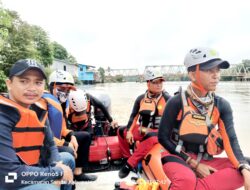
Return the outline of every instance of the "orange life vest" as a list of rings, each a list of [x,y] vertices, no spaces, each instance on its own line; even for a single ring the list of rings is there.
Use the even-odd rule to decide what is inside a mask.
[[[142,127],[149,128],[159,128],[160,121],[163,114],[164,109],[166,104],[166,101],[162,94],[157,98],[149,98],[147,97],[147,93],[145,93],[145,97],[141,100],[140,105],[139,113],[140,117],[139,118],[139,122]]]
[[[81,121],[86,121],[86,122],[88,121],[91,109],[90,101],[88,98],[87,103],[87,107],[86,111],[78,112],[77,112],[72,108],[70,107],[69,111],[71,116],[71,121],[69,121],[73,124],[74,124]]]
[[[69,110],[69,115],[70,115],[69,119],[72,125],[71,126],[73,130],[83,130],[88,126],[88,122],[91,116],[91,109],[90,100],[87,96],[87,107],[86,111],[78,112],[76,112],[71,106]]]
[[[44,142],[45,134],[45,122],[47,118],[47,105],[45,99],[40,99],[40,101],[32,105],[35,111],[23,107],[11,100],[0,95],[0,104],[6,105],[10,107],[16,108],[20,116],[19,120],[16,124],[12,131],[13,147],[15,150],[17,155],[25,164],[29,165],[33,165],[38,164],[40,156],[40,152]]]
[[[218,131],[215,127],[219,121],[219,114],[215,110],[213,104],[209,107],[206,114],[201,114],[193,104],[190,98],[187,98],[185,92],[181,90],[181,97],[183,106],[182,110],[182,114],[181,123],[178,132],[178,144],[176,148],[176,152],[180,152],[182,148],[184,142],[191,143],[199,145],[199,152],[204,154],[205,150],[209,155],[213,155],[221,153],[223,147],[222,142],[222,137]]]

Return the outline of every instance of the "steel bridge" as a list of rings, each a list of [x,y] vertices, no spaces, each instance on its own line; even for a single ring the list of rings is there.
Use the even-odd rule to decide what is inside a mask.
[[[221,72],[221,76],[226,77],[232,77],[237,78],[241,80],[246,80],[250,79],[250,66],[248,66],[248,67],[243,64],[231,64],[229,69],[222,69]],[[183,76],[187,75],[187,71],[185,67],[186,66],[180,65],[147,65],[149,66],[145,66],[145,70],[148,69],[159,69],[164,75],[168,75]]]
[[[131,69],[109,69],[105,70],[105,75],[108,76],[115,76],[119,75],[126,76],[138,76],[139,74],[139,73],[138,69],[134,68],[129,68]]]
[[[229,69],[222,69],[221,72],[221,76],[224,77],[232,77],[237,79],[238,80],[250,80],[250,66],[248,66],[248,67],[243,64],[231,64]],[[184,65],[147,65],[144,70],[149,69],[154,69],[159,70],[166,76],[184,77],[187,76],[187,71]],[[105,70],[105,75],[109,77],[122,76],[127,80],[129,81],[130,80],[135,81],[142,80],[142,74],[140,74],[138,69],[134,68],[129,68],[131,69],[109,69]]]

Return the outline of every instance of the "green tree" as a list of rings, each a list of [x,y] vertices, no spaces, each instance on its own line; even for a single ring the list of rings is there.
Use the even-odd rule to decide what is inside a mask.
[[[123,75],[116,75],[114,78],[116,82],[123,82],[124,80]]]
[[[73,64],[77,64],[77,62],[76,58],[72,55],[70,53],[67,59],[69,62],[69,63]]]
[[[25,23],[18,28],[18,31],[13,31],[15,32],[10,33],[8,43],[9,45],[3,48],[2,52],[4,63],[6,64],[3,69],[6,71],[7,70],[8,70],[11,65],[19,59],[28,58],[34,58],[35,56],[35,51],[30,41],[31,35],[30,31]]]
[[[46,66],[50,65],[53,61],[52,53],[52,48],[47,34],[41,27],[33,25],[29,25],[28,23],[22,21],[19,16],[17,12],[13,11],[6,10],[12,19],[12,24],[9,30],[9,34],[7,39],[6,46],[3,47],[1,52],[3,64],[0,67],[1,70],[4,70],[5,74],[8,75],[8,71],[12,64],[16,62],[17,60],[27,58],[32,58],[38,60]]]
[[[10,68],[17,60],[27,58],[32,58],[37,60],[41,62],[46,67],[53,63],[53,58],[55,58],[68,61],[73,64],[77,63],[76,59],[71,55],[69,55],[66,49],[61,45],[56,42],[51,43],[47,34],[40,26],[30,25],[26,22],[22,21],[17,12],[9,10],[3,8],[0,0],[0,52],[1,50],[0,59],[0,69],[7,77]]]
[[[102,83],[104,83],[105,77],[105,72],[104,68],[100,67],[99,69],[98,67],[98,70],[101,80]]]
[[[8,71],[12,64],[16,62],[17,60],[25,58],[36,58],[36,50],[34,47],[34,43],[32,39],[32,32],[31,27],[28,23],[24,22],[20,19],[18,14],[14,11],[11,11],[7,10],[12,19],[12,24],[9,30],[9,33],[8,38],[6,42],[7,45],[3,47],[1,52],[3,64],[0,67],[1,70],[4,70],[5,74],[8,75]]]
[[[12,20],[11,17],[6,10],[2,8],[2,4],[0,0],[0,51],[1,51],[6,42],[8,36],[9,30],[10,26],[11,28],[11,24]]]
[[[77,61],[75,57],[69,53],[68,52],[65,47],[64,47],[60,44],[54,41],[54,42],[51,43],[53,53],[53,57],[60,60],[64,60],[70,63],[71,64],[77,64]]]
[[[52,42],[53,56],[55,58],[61,60],[67,60],[68,56],[68,52],[67,52],[66,48],[63,47],[63,46],[56,42]]]
[[[7,90],[6,86],[5,81],[7,78],[2,70],[1,72],[0,70],[0,92],[6,92]]]
[[[52,64],[53,60],[53,53],[51,45],[47,34],[41,27],[37,26],[33,25],[35,26],[31,26],[32,34],[32,39],[34,47],[33,47],[36,51],[36,56],[35,58],[40,61],[43,65],[47,67],[48,66]]]
[[[4,66],[4,59],[3,61],[4,55],[3,56],[2,51],[3,47],[8,45],[7,41],[9,33],[9,30],[11,26],[12,20],[11,16],[7,13],[9,12],[4,9],[3,9],[1,0],[0,1],[0,53],[1,51],[0,58],[0,65]],[[3,70],[3,67],[0,66],[0,70]]]

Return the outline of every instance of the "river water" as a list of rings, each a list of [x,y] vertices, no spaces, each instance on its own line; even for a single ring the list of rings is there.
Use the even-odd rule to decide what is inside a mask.
[[[250,105],[250,82],[220,82],[216,90],[216,94],[223,97],[229,101],[233,110],[234,119],[236,134],[237,132],[239,142],[243,151],[246,155],[250,156]],[[127,83],[108,83],[84,86],[79,86],[80,88],[85,90],[91,94],[102,93],[109,95],[111,99],[111,112],[114,119],[118,121],[119,125],[126,125],[130,115],[135,99],[141,94],[145,92],[146,88],[146,83],[125,82]],[[178,89],[181,85],[185,89],[190,82],[164,82],[164,89],[172,96]]]

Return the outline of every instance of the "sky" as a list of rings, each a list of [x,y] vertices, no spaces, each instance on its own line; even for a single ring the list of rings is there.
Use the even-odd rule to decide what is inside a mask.
[[[51,41],[56,41],[65,47],[69,53],[73,55],[79,63],[99,67],[115,69],[130,68],[137,68],[141,70],[147,65],[181,65],[187,52],[192,48],[197,47],[210,47],[219,51],[221,57],[233,64],[239,63],[244,59],[250,59],[250,8],[249,1],[245,0],[176,0],[1,0],[5,8],[17,11],[22,19],[30,24],[38,25],[44,29],[49,35]]]

